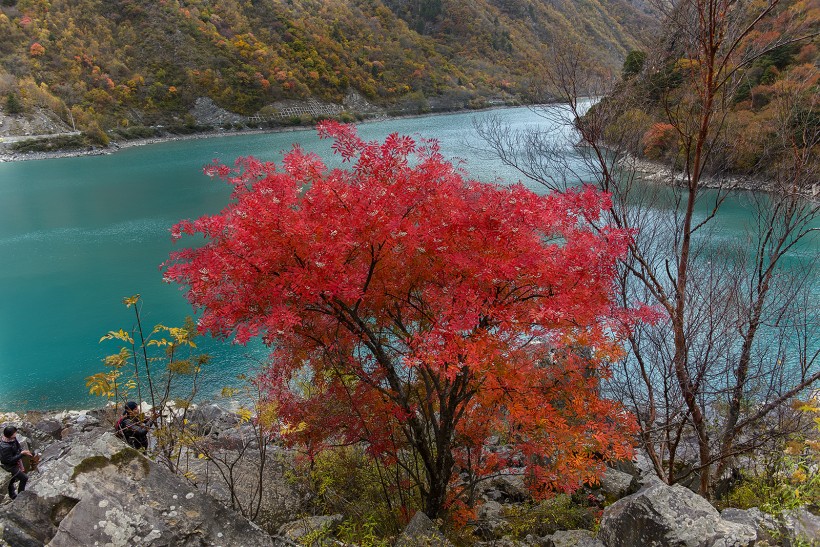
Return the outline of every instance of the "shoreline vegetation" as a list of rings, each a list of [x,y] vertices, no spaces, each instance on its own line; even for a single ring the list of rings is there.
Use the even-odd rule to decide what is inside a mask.
[[[110,155],[124,149],[161,143],[235,136],[261,134],[270,134],[314,130],[317,124],[324,119],[320,117],[297,125],[273,125],[265,127],[245,127],[238,130],[224,127],[210,127],[206,129],[194,129],[189,132],[174,132],[174,127],[165,132],[161,126],[146,129],[163,132],[164,134],[146,137],[111,139],[107,146],[97,145],[87,145],[49,150],[20,151],[13,148],[15,142],[32,142],[52,140],[63,138],[83,138],[75,132],[53,134],[29,137],[23,140],[4,141],[0,136],[0,163],[105,155]],[[441,110],[409,114],[370,113],[354,116],[343,116],[340,122],[360,124],[470,112],[480,112],[508,108],[515,108],[523,106],[536,107],[540,105],[523,105],[515,103],[478,108],[469,108],[450,110]]]

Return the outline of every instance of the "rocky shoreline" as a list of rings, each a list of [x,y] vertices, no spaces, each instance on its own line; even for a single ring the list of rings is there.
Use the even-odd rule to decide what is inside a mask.
[[[262,134],[270,134],[314,130],[314,125],[293,127],[259,128],[255,129],[227,130],[222,129],[185,135],[173,135],[129,140],[111,141],[108,147],[94,147],[44,152],[16,152],[9,150],[8,145],[0,142],[0,163],[7,162],[32,161],[76,157],[111,155],[121,150],[136,147],[171,142],[206,139],[220,137]],[[621,165],[641,173],[642,180],[655,183],[682,185],[685,175],[680,172],[674,172],[666,164],[632,156],[628,156],[621,161]],[[754,177],[736,175],[720,177],[703,176],[702,183],[703,188],[733,190],[753,192],[774,192],[769,181]],[[438,115],[442,113],[430,113],[426,114],[376,117],[358,123],[364,123],[394,119],[403,119]],[[813,201],[820,200],[820,184],[816,184],[802,191],[803,196]]]
[[[166,142],[206,139],[216,137],[278,133],[313,130],[315,126],[311,124],[295,125],[283,125],[265,128],[225,129],[222,125],[236,123],[246,123],[252,119],[236,115],[218,107],[208,98],[199,98],[191,113],[199,124],[219,128],[184,135],[170,134],[163,136],[122,140],[113,139],[107,147],[92,146],[80,149],[71,149],[43,152],[16,152],[10,149],[11,142],[4,142],[2,137],[17,139],[14,135],[7,133],[0,133],[0,162],[9,162],[103,155],[113,154],[122,149]],[[342,104],[324,103],[315,100],[301,101],[282,101],[270,105],[284,109],[297,110],[311,116],[322,115],[336,115],[345,112],[359,119],[361,123],[432,116],[449,113],[485,110],[517,106],[500,102],[477,109],[454,108],[445,104],[437,105],[434,111],[422,113],[391,113],[370,103],[358,94],[351,92]],[[62,123],[53,122],[46,132],[33,138],[53,138],[76,133]],[[44,114],[40,118],[48,118]]]
[[[635,157],[630,155],[624,158],[620,163],[621,167],[634,170],[641,174],[641,179],[647,182],[677,186],[684,186],[686,178],[684,173],[672,170],[668,164]],[[772,187],[771,181],[756,177],[739,175],[728,175],[719,177],[704,175],[701,179],[702,188],[752,192],[765,192],[776,193],[779,191]],[[815,184],[810,188],[804,188],[801,192],[803,196],[811,200],[820,200],[820,184]]]
[[[269,129],[250,129],[231,131],[225,130],[196,133],[188,135],[172,135],[161,137],[116,141],[111,141],[108,147],[90,147],[82,149],[76,149],[42,152],[12,152],[0,144],[0,162],[32,161],[63,158],[108,155],[114,154],[120,150],[136,147],[169,142],[205,139],[218,137],[291,132],[311,130],[313,127],[285,127]]]
[[[201,545],[244,546],[355,545],[341,535],[347,517],[340,514],[315,514],[294,480],[291,454],[276,441],[266,443],[271,458],[264,477],[268,480],[265,509],[251,520],[231,509],[254,492],[240,482],[226,486],[214,471],[207,480],[207,467],[215,458],[193,458],[197,465],[174,473],[158,454],[149,459],[114,436],[110,409],[21,414],[0,414],[0,424],[16,423],[29,446],[44,456],[37,471],[32,471],[28,489],[13,502],[4,498],[4,488],[0,488],[0,546],[143,545]],[[628,547],[638,545],[718,545],[726,547],[816,545],[820,532],[820,518],[801,507],[773,517],[755,508],[717,510],[704,499],[681,485],[668,486],[655,477],[647,458],[639,453],[635,459],[609,467],[598,488],[584,490],[582,497],[601,499],[604,507],[599,526],[590,521],[588,529],[556,529],[554,508],[529,522],[525,531],[513,516],[538,505],[529,498],[522,475],[513,468],[482,485],[478,496],[482,503],[471,525],[471,544],[481,547]],[[189,414],[191,431],[219,450],[220,457],[255,447],[244,443],[257,437],[247,434],[252,423],[214,404],[202,403]],[[418,512],[398,537],[381,538],[379,544],[406,547],[453,546],[426,516]],[[244,462],[235,470],[259,464],[252,459]],[[502,444],[491,448],[504,451]]]
[[[209,139],[211,138],[261,134],[272,134],[315,130],[315,126],[305,125],[306,126],[229,130],[224,129],[188,134],[115,141],[111,141],[108,147],[93,147],[44,152],[16,152],[9,150],[7,145],[0,143],[0,163],[7,162],[33,161],[63,158],[110,155],[122,150],[135,147],[171,142]],[[443,112],[412,115],[372,117],[358,123],[369,123],[382,121],[425,117],[443,114]],[[55,133],[54,137],[60,136]]]

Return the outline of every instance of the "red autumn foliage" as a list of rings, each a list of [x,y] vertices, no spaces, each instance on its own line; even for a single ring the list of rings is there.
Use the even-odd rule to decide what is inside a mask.
[[[260,336],[272,349],[270,366],[260,379],[278,403],[282,420],[293,427],[286,439],[318,451],[331,444],[366,443],[369,454],[389,464],[420,463],[405,468],[419,491],[427,515],[438,516],[464,493],[454,484],[460,472],[477,479],[511,467],[522,470],[534,494],[544,496],[554,490],[570,491],[600,475],[604,459],[629,457],[633,419],[619,405],[599,396],[599,382],[609,374],[606,363],[619,354],[618,341],[636,313],[618,307],[613,290],[616,260],[624,254],[631,235],[616,229],[595,232],[585,221],[609,206],[609,198],[587,187],[562,194],[537,195],[520,185],[502,187],[468,180],[441,155],[437,143],[392,134],[382,143],[361,141],[352,127],[328,121],[319,126],[319,135],[336,139],[332,149],[351,165],[349,170],[327,168],[319,158],[296,147],[284,157],[281,168],[247,157],[233,168],[215,163],[205,170],[233,184],[233,201],[219,214],[176,224],[173,239],[200,233],[206,237],[204,246],[174,252],[165,267],[166,280],[182,284],[191,303],[201,311],[200,329],[241,342]],[[502,455],[487,445],[491,436],[500,437],[510,450]]]

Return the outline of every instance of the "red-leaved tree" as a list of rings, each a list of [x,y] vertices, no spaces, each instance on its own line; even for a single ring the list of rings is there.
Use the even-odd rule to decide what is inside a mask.
[[[329,170],[317,157],[296,147],[285,156],[281,168],[249,158],[238,160],[236,168],[215,164],[205,169],[234,185],[233,201],[219,214],[177,224],[172,237],[203,233],[205,245],[175,252],[166,266],[166,279],[183,285],[192,304],[201,311],[200,329],[243,343],[258,336],[274,350],[262,381],[278,404],[283,421],[294,426],[287,438],[317,452],[330,445],[364,443],[372,457],[402,469],[420,495],[425,513],[435,518],[454,503],[470,502],[469,488],[484,477],[512,468],[523,474],[534,495],[543,496],[554,490],[570,491],[600,474],[604,460],[629,456],[633,420],[617,403],[599,397],[598,385],[608,374],[607,363],[619,353],[618,343],[635,312],[619,308],[612,295],[616,261],[626,250],[630,234],[616,229],[592,230],[588,222],[610,206],[607,197],[589,188],[540,196],[520,186],[502,187],[468,180],[441,155],[437,144],[391,134],[383,143],[363,142],[352,127],[328,121],[319,126],[319,136],[335,138],[334,149],[352,168]],[[489,451],[488,437],[502,438],[509,450]]]

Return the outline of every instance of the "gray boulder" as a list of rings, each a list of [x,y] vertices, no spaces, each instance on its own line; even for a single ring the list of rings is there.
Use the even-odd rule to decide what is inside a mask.
[[[191,410],[187,417],[189,421],[195,428],[198,433],[202,435],[217,435],[226,430],[233,428],[240,421],[237,415],[215,404],[202,404]]]
[[[3,520],[2,540],[11,545],[22,547],[39,547],[48,542],[56,533],[57,527],[64,516],[76,504],[77,500],[61,497],[54,499],[43,499],[33,492],[25,491],[20,493],[14,502],[7,505]]]
[[[440,531],[425,513],[418,511],[397,540],[393,547],[454,547]]]
[[[680,485],[670,486],[663,484],[657,484],[626,497],[605,508],[598,536],[607,547],[629,547],[639,545],[647,547],[746,547],[754,544],[757,536],[753,527],[722,519],[719,513],[706,500]]]
[[[525,483],[522,469],[511,468],[503,472],[498,476],[490,480],[486,488],[487,491],[495,491],[500,492],[500,499],[490,498],[496,501],[513,502],[522,502],[528,499],[530,495]]]
[[[479,506],[477,513],[476,533],[482,538],[486,540],[490,540],[501,539],[509,530],[509,524],[503,514],[505,506],[495,501],[487,501]]]
[[[253,425],[246,423],[223,429],[212,434],[213,444],[227,450],[237,450],[243,447],[249,448],[253,450],[257,449],[259,445],[257,436]]]
[[[755,529],[757,536],[757,545],[776,545],[780,543],[775,537],[780,535],[778,531],[779,527],[777,521],[770,515],[757,508],[753,508],[745,510],[734,508],[727,508],[720,512],[722,518],[729,521],[750,526]]]
[[[820,518],[808,511],[805,507],[784,511],[781,516],[781,531],[783,543],[786,547],[809,545],[813,547],[820,546]]]
[[[54,439],[60,439],[62,436],[62,432],[64,427],[61,421],[54,419],[49,419],[47,418],[36,423],[34,426],[37,430],[46,434]]]
[[[92,431],[98,428],[104,428],[113,431],[116,420],[116,416],[102,417],[96,413],[82,411],[78,413],[70,412],[68,417],[65,421],[65,427],[61,433],[61,438],[66,439],[72,435]]]
[[[635,492],[638,490],[639,484],[638,479],[634,476],[607,466],[605,473],[600,480],[600,487],[608,501],[615,501]]]
[[[180,478],[129,447],[109,432],[79,434],[71,441],[57,441],[45,449],[39,471],[31,475],[28,490],[16,500],[0,518],[4,541],[12,545],[45,544],[55,547],[84,545],[137,546],[175,545],[180,546],[209,545],[257,547],[274,545],[271,537],[256,526],[207,495],[196,492]]]
[[[644,449],[637,449],[634,457],[631,463],[633,464],[636,471],[636,476],[641,487],[654,485],[655,484],[663,484],[657,474],[650,458]]]

